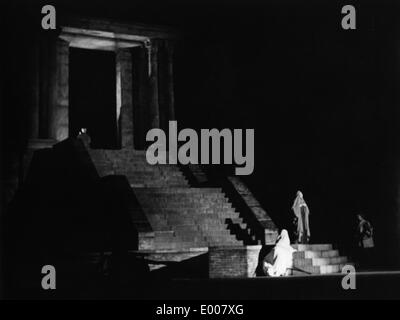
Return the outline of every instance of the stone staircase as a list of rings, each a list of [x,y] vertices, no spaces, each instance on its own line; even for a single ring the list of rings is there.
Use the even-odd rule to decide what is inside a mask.
[[[206,253],[209,247],[229,247],[266,244],[261,242],[249,220],[245,219],[242,211],[246,202],[253,212],[254,218],[265,230],[265,234],[270,244],[275,243],[271,234],[276,233],[276,227],[245,186],[234,180],[231,184],[238,193],[240,202],[230,200],[225,192],[230,189],[209,185],[198,166],[192,166],[191,171],[197,179],[202,178],[203,184],[190,185],[187,177],[178,165],[148,165],[144,152],[129,149],[115,150],[100,150],[88,149],[89,153],[100,177],[110,175],[123,175],[127,178],[144,214],[146,221],[142,220],[136,224],[139,231],[139,252],[145,256],[152,270],[156,270],[165,265],[182,261],[188,261]],[[312,244],[306,245],[298,244],[292,246],[299,251],[294,253],[293,268],[289,275],[325,274],[342,272],[343,265],[350,264],[345,256],[340,256],[338,250],[334,250],[331,244]],[[147,223],[148,227],[142,233],[139,224]],[[137,220],[132,212],[134,224]]]
[[[146,214],[152,227],[156,234],[155,241],[155,247],[158,249],[170,249],[200,247],[206,247],[216,245],[237,245],[238,241],[234,235],[230,234],[226,224],[226,219],[234,219],[242,223],[238,213],[232,207],[220,189],[216,188],[150,188],[142,189],[134,188],[135,192]]]
[[[198,276],[199,263],[206,271],[208,260],[206,253],[215,248],[223,252],[224,258],[237,260],[236,251],[247,252],[249,247],[262,247],[262,245],[274,245],[278,231],[271,219],[247,187],[236,177],[216,180],[197,164],[184,167],[176,165],[149,165],[144,152],[131,149],[111,150],[104,150],[85,148],[84,143],[68,140],[52,146],[51,156],[65,162],[55,169],[64,172],[74,172],[76,181],[90,181],[95,184],[99,183],[100,190],[114,193],[110,199],[117,199],[118,203],[110,207],[130,215],[139,237],[138,252],[133,238],[131,253],[145,258],[151,269],[159,269],[163,266],[172,266],[180,275],[183,269],[192,269],[194,276]],[[294,253],[294,268],[291,274],[313,274],[339,273],[345,264],[349,264],[346,257],[342,257],[329,243],[316,245],[292,245],[298,251]],[[93,252],[94,255],[110,254],[110,252]],[[231,262],[222,266],[222,270],[232,266]],[[258,253],[253,260],[258,262]],[[227,270],[226,275],[232,274]],[[234,256],[228,256],[233,252]]]
[[[241,247],[275,243],[274,237],[277,232],[275,225],[245,185],[234,179],[227,184],[222,183],[221,187],[211,185],[206,181],[206,177],[199,166],[192,166],[191,171],[198,181],[201,177],[202,183],[189,183],[187,176],[178,165],[149,165],[144,152],[131,149],[111,150],[87,149],[99,176],[121,175],[125,176],[142,211],[138,214],[137,207],[132,207],[131,211],[132,220],[139,231],[139,251],[148,261],[151,269],[158,269],[163,265],[192,260],[196,263],[196,258],[205,254],[209,247]],[[298,244],[292,246],[299,251],[294,254],[292,275],[339,273],[345,264],[350,264],[345,256],[340,256],[338,250],[334,250],[331,244],[312,244],[306,245]],[[231,195],[236,192],[236,199]],[[259,239],[264,237],[264,243]]]
[[[221,188],[209,187],[190,187],[188,182],[184,175],[177,165],[148,165],[144,152],[130,149],[110,150],[88,149],[89,153],[100,177],[108,175],[122,175],[126,176],[138,200],[152,231],[139,236],[139,250],[144,251],[189,251],[194,248],[206,248],[212,246],[228,246],[248,244],[259,244],[256,236],[252,230],[229,201]]]
[[[338,250],[335,250],[331,244],[295,244],[291,246],[298,251],[293,253],[293,265],[294,269],[290,271],[289,275],[307,275],[308,273],[313,274],[323,274],[340,273],[342,269],[345,265],[353,265],[353,263],[349,262],[347,257],[340,255]],[[301,270],[306,272],[299,271]]]

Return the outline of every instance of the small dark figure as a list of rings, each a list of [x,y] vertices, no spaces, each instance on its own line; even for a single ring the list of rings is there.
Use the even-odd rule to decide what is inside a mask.
[[[296,197],[293,204],[292,209],[297,219],[297,227],[298,243],[305,244],[309,243],[310,238],[309,217],[310,212],[308,207],[304,199],[301,191],[297,191]]]
[[[81,128],[77,137],[77,138],[81,139],[86,148],[90,148],[91,139],[88,133],[86,128]]]
[[[360,263],[365,266],[370,266],[372,261],[372,251],[374,247],[373,232],[373,228],[370,222],[366,220],[364,216],[360,214],[357,214],[357,223],[356,236],[355,234],[357,244],[359,259]]]

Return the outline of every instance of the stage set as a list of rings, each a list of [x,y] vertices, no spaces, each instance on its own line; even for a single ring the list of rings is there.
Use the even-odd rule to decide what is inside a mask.
[[[311,1],[306,5],[250,2],[227,5],[195,2],[191,7],[178,0],[167,4],[107,2],[86,3],[79,7],[56,0],[56,29],[43,30],[40,23],[43,17],[40,4],[17,4],[9,9],[25,18],[7,37],[5,73],[2,109],[2,270],[4,298],[72,299],[369,299],[400,298],[400,238],[398,112],[399,56],[398,23],[392,10],[398,6],[388,1],[379,5],[381,15],[376,15],[378,2],[364,2],[357,11],[358,27],[354,30],[342,30],[340,6]],[[199,160],[185,165],[175,160],[185,141],[176,138],[164,147],[168,154],[174,143],[175,159],[151,165],[145,155],[152,142],[145,138],[149,130],[158,128],[171,133],[171,123],[198,133],[214,128],[219,145],[207,147],[209,159],[205,161],[203,143],[195,134],[196,154],[185,158]],[[250,142],[245,137],[245,129],[253,129],[252,169],[237,175]],[[43,265],[55,266],[57,290],[42,290]],[[244,130],[241,142],[232,141],[234,130]],[[233,130],[229,140],[221,131],[225,129]],[[212,161],[215,152],[220,153],[217,163]],[[228,141],[232,152],[225,153]]]

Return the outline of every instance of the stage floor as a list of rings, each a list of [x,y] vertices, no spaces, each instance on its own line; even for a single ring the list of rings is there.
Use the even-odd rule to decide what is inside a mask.
[[[153,297],[159,299],[254,299],[258,300],[269,299],[400,299],[400,271],[366,271],[356,273],[356,288],[345,290],[342,286],[342,280],[345,275],[341,274],[315,275],[302,275],[276,278],[263,277],[253,278],[223,279],[197,279],[173,280],[159,284]]]
[[[269,277],[209,279],[205,278],[191,279],[139,278],[129,284],[123,278],[118,285],[96,281],[88,285],[80,285],[84,280],[65,285],[62,281],[58,282],[57,290],[27,289],[8,292],[6,299],[38,299],[42,300],[75,299],[111,299],[156,300],[160,301],[179,300],[286,300],[322,299],[326,300],[337,299],[345,300],[366,299],[400,299],[400,270],[398,271],[377,271],[357,272],[355,282],[357,288],[345,290],[342,286],[343,274],[311,275],[302,275],[274,278]]]

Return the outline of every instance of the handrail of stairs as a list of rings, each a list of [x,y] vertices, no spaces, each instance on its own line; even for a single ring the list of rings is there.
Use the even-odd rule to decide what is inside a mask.
[[[259,242],[263,245],[274,244],[277,236],[277,228],[271,219],[255,198],[251,192],[238,177],[233,177],[214,169],[212,166],[189,165],[187,166],[180,166],[181,170],[189,181],[190,185],[194,187],[220,187],[229,199],[235,209],[236,208],[240,213],[242,218],[248,225]]]

